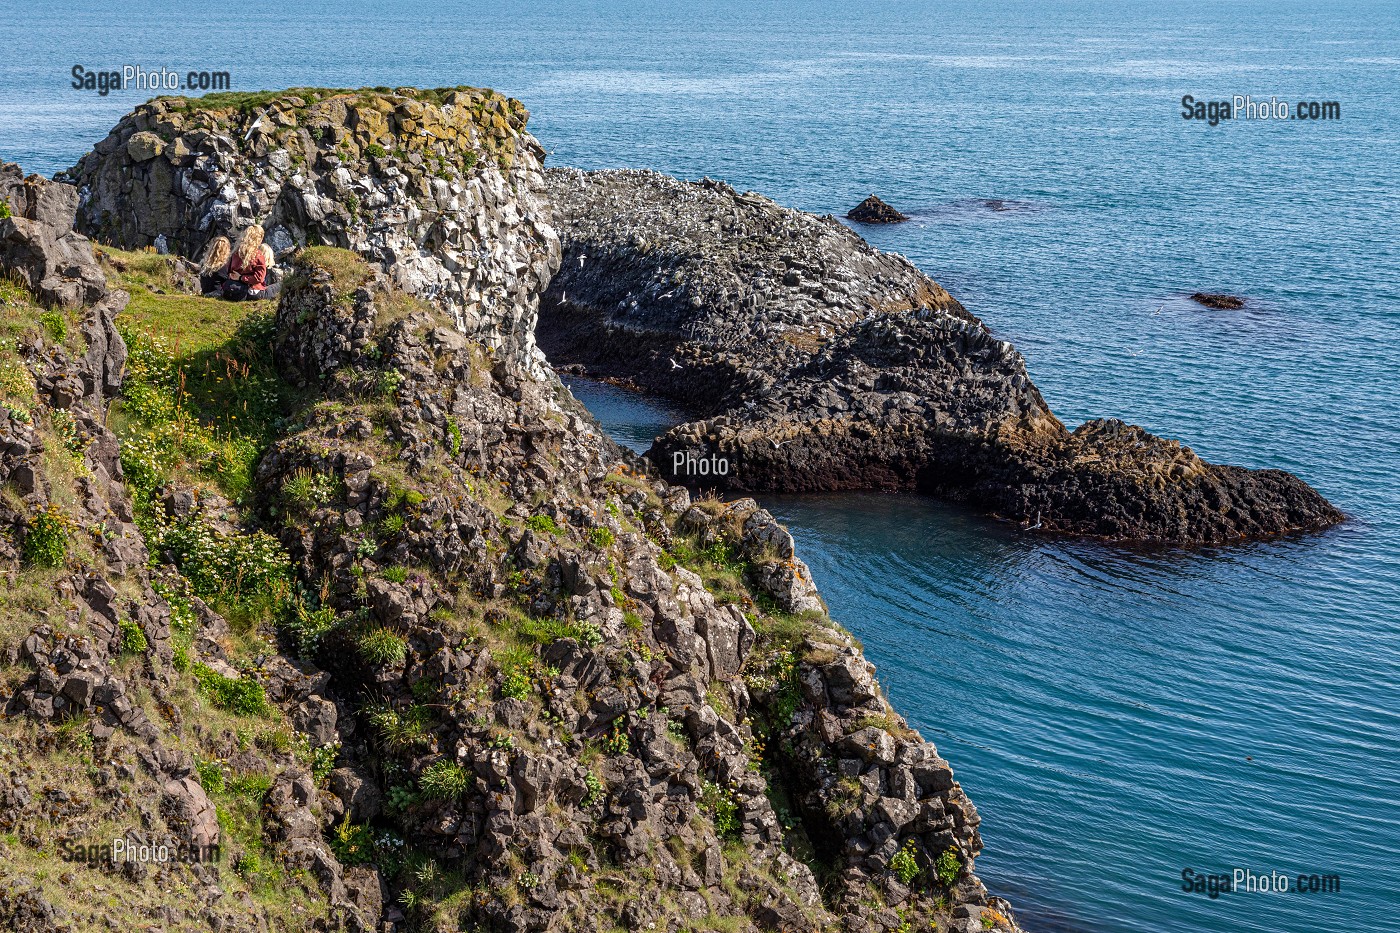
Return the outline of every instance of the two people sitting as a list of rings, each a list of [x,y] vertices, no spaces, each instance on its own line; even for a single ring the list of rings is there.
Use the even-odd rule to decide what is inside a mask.
[[[207,247],[199,268],[201,292],[206,296],[217,297],[232,301],[274,299],[280,291],[280,284],[267,285],[268,274],[275,266],[273,251],[264,241],[264,228],[260,225],[254,224],[242,230],[236,247],[232,245],[228,237],[218,235]]]

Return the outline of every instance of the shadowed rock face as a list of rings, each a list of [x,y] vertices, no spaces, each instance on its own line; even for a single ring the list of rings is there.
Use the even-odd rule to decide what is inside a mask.
[[[520,102],[486,90],[464,87],[425,91],[405,88],[391,93],[296,88],[248,105],[220,105],[218,101],[160,98],[139,106],[65,176],[80,190],[79,229],[104,242],[134,250],[150,246],[195,259],[216,235],[232,236],[254,221],[265,225],[268,242],[283,259],[293,247],[321,244],[352,249],[382,268],[398,288],[441,304],[461,330],[540,373],[541,360],[533,345],[535,301],[558,261],[559,245],[540,198],[542,147],[525,129],[529,114]]]
[[[73,229],[78,194],[71,186],[53,183],[35,174],[26,178],[17,164],[0,162],[0,203],[6,204],[10,216],[0,219],[0,247],[4,253],[7,270],[18,277],[30,291],[46,303],[72,307],[96,301],[106,294],[105,278],[93,257],[90,241]]]
[[[1188,448],[1115,420],[1089,422],[1072,433],[1055,417],[1027,375],[1024,358],[901,256],[880,253],[834,220],[794,211],[715,182],[687,183],[649,172],[594,172],[559,169],[546,172],[565,253],[542,306],[539,341],[555,364],[581,364],[598,375],[625,379],[686,404],[700,420],[678,426],[657,440],[649,455],[669,478],[739,491],[919,490],[970,503],[994,515],[1046,530],[1124,540],[1205,543],[1271,536],[1329,526],[1343,516],[1305,483],[1284,472],[1209,465]],[[696,463],[722,461],[728,472],[696,475]]]

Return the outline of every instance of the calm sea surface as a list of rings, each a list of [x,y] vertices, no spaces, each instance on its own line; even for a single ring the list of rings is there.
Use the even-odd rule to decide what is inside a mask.
[[[70,165],[145,95],[83,93],[69,88],[71,66],[230,70],[234,87],[481,84],[521,97],[554,162],[589,167],[648,166],[686,177],[717,176],[804,209],[841,213],[873,190],[915,218],[903,226],[863,232],[879,247],[908,255],[1021,350],[1049,402],[1067,423],[1113,414],[1188,442],[1209,459],[1296,471],[1354,517],[1345,527],[1309,539],[1213,551],[1136,552],[1028,536],[939,504],[906,497],[842,496],[766,500],[792,528],[836,616],[862,639],[899,707],[949,758],[984,816],[981,874],[1038,931],[1400,931],[1400,436],[1395,372],[1400,368],[1400,5],[1393,3],[834,2],[476,2],[167,4],[136,0],[119,5],[88,2],[2,4],[0,19],[0,156],[46,174]],[[1181,95],[1340,101],[1340,122],[1240,122],[1213,127],[1180,119]],[[1178,889],[1185,869],[1340,873],[1341,894],[1228,894],[1215,901]],[[680,414],[604,387],[575,382],[577,392],[621,439],[642,448]],[[1248,296],[1245,312],[1206,312],[1183,298],[1199,288]]]

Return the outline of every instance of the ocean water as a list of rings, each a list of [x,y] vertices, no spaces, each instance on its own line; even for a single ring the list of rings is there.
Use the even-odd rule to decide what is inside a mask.
[[[1400,6],[1392,2],[978,2],[786,0],[530,2],[264,3],[195,8],[135,0],[118,7],[87,1],[9,5],[0,22],[0,157],[47,174],[71,164],[144,94],[72,90],[71,66],[230,70],[234,88],[474,83],[524,99],[553,162],[588,167],[649,166],[686,177],[717,176],[804,209],[841,213],[873,190],[914,217],[908,225],[863,231],[876,246],[906,254],[1022,351],[1048,402],[1067,423],[1111,414],[1188,442],[1208,459],[1296,471],[1352,516],[1323,536],[1219,550],[1133,550],[1037,537],[925,499],[860,495],[765,500],[790,525],[835,615],[861,638],[898,706],[948,757],[984,816],[981,875],[1015,903],[1028,929],[1099,932],[1400,930],[1400,398],[1400,219]],[[1180,118],[1180,97],[1340,101],[1341,121],[1202,124]],[[1181,870],[1228,871],[1340,874],[1341,892],[1201,895],[1180,890]],[[582,384],[575,390],[622,440],[639,447],[682,415],[615,390]],[[1250,299],[1244,312],[1207,312],[1184,298],[1196,290],[1232,291]]]

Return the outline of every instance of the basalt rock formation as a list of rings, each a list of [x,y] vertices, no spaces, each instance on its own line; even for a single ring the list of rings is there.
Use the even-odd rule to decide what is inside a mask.
[[[80,191],[79,228],[100,241],[129,249],[150,247],[197,259],[211,239],[259,221],[279,257],[307,244],[350,248],[390,271],[398,287],[444,306],[460,330],[480,335],[497,352],[507,353],[539,370],[541,361],[533,347],[534,303],[558,262],[559,244],[540,199],[542,147],[524,128],[529,114],[519,101],[475,87],[382,92],[304,89],[258,95],[215,95],[203,99],[159,98],[136,108],[64,176]]]
[[[1192,300],[1206,307],[1219,310],[1238,310],[1244,308],[1244,300],[1236,296],[1220,293],[1211,293],[1197,292],[1190,296]]]
[[[913,488],[961,501],[1040,530],[1124,540],[1206,543],[1272,536],[1333,525],[1343,516],[1315,491],[1287,472],[1208,464],[1187,447],[1115,420],[1092,421],[1071,432],[1056,418],[1030,379],[1022,356],[904,258],[875,250],[837,221],[799,212],[717,182],[685,183],[653,172],[551,170],[546,174],[565,253],[542,306],[538,339],[555,365],[577,364],[596,375],[625,380],[683,403],[698,418],[660,437],[648,455],[670,479],[743,492]]]
[[[883,201],[875,195],[872,194],[846,214],[847,219],[866,224],[883,224],[898,223],[906,221],[908,217]]]
[[[107,287],[89,241],[73,231],[76,190],[0,163],[0,200],[14,216],[0,221],[0,481],[0,671],[4,713],[0,720],[0,922],[6,929],[35,933],[153,924],[172,930],[287,928],[287,916],[252,901],[248,877],[228,868],[249,853],[226,834],[201,765],[220,744],[236,750],[234,732],[220,732],[192,699],[187,639],[198,626],[197,659],[240,678],[227,664],[228,625],[166,561],[153,565],[128,482],[127,465],[138,461],[106,424],[126,372],[129,353],[117,326],[127,294]],[[362,869],[342,869],[318,832],[284,849],[287,864],[321,871],[328,890],[319,913],[340,929],[378,929],[379,909],[361,911],[346,892],[379,887]],[[326,705],[323,689],[284,661],[264,666],[269,694],[290,710],[305,700]],[[232,773],[280,771],[273,789],[302,780],[300,763],[290,751],[244,747]],[[115,839],[134,850],[165,854],[144,860],[111,858]],[[279,811],[315,825],[309,796]],[[222,849],[223,864],[207,861]]]
[[[535,195],[522,183],[496,204],[480,249],[518,277],[489,315],[465,315],[454,291],[422,289],[371,242],[294,249],[279,305],[224,305],[188,293],[160,255],[111,251],[107,271],[141,298],[149,318],[134,317],[59,216],[6,227],[0,266],[82,300],[71,312],[95,323],[65,331],[26,285],[5,286],[5,323],[23,331],[3,352],[0,526],[3,687],[10,704],[0,726],[1,917],[25,932],[148,923],[167,929],[446,930],[779,930],[1016,929],[1008,908],[975,878],[980,819],[946,762],[890,706],[855,641],[830,619],[788,532],[752,500],[697,499],[609,440],[553,376],[540,370],[528,338],[543,281],[508,243],[535,242],[548,266],[547,222],[524,222]],[[171,113],[201,121],[202,130],[233,178],[266,179],[264,156],[236,156],[286,99],[274,94],[238,110],[161,101],[124,120],[113,147],[79,164],[89,184],[79,215],[117,241],[195,253],[203,199],[185,191],[192,176],[99,168],[180,156],[159,127]],[[108,825],[142,843],[219,843],[224,852],[207,864],[47,865],[53,825],[75,843]],[[390,112],[419,93],[355,93],[355,112]],[[942,291],[909,275],[907,303],[940,303],[964,317]],[[159,334],[213,328],[203,346],[181,356]],[[417,127],[397,120],[375,145],[410,148]],[[274,221],[278,202],[249,198],[243,220]],[[57,278],[34,251],[82,257]],[[81,458],[81,470],[44,453],[62,448]],[[898,264],[875,257],[870,268],[902,276]]]

